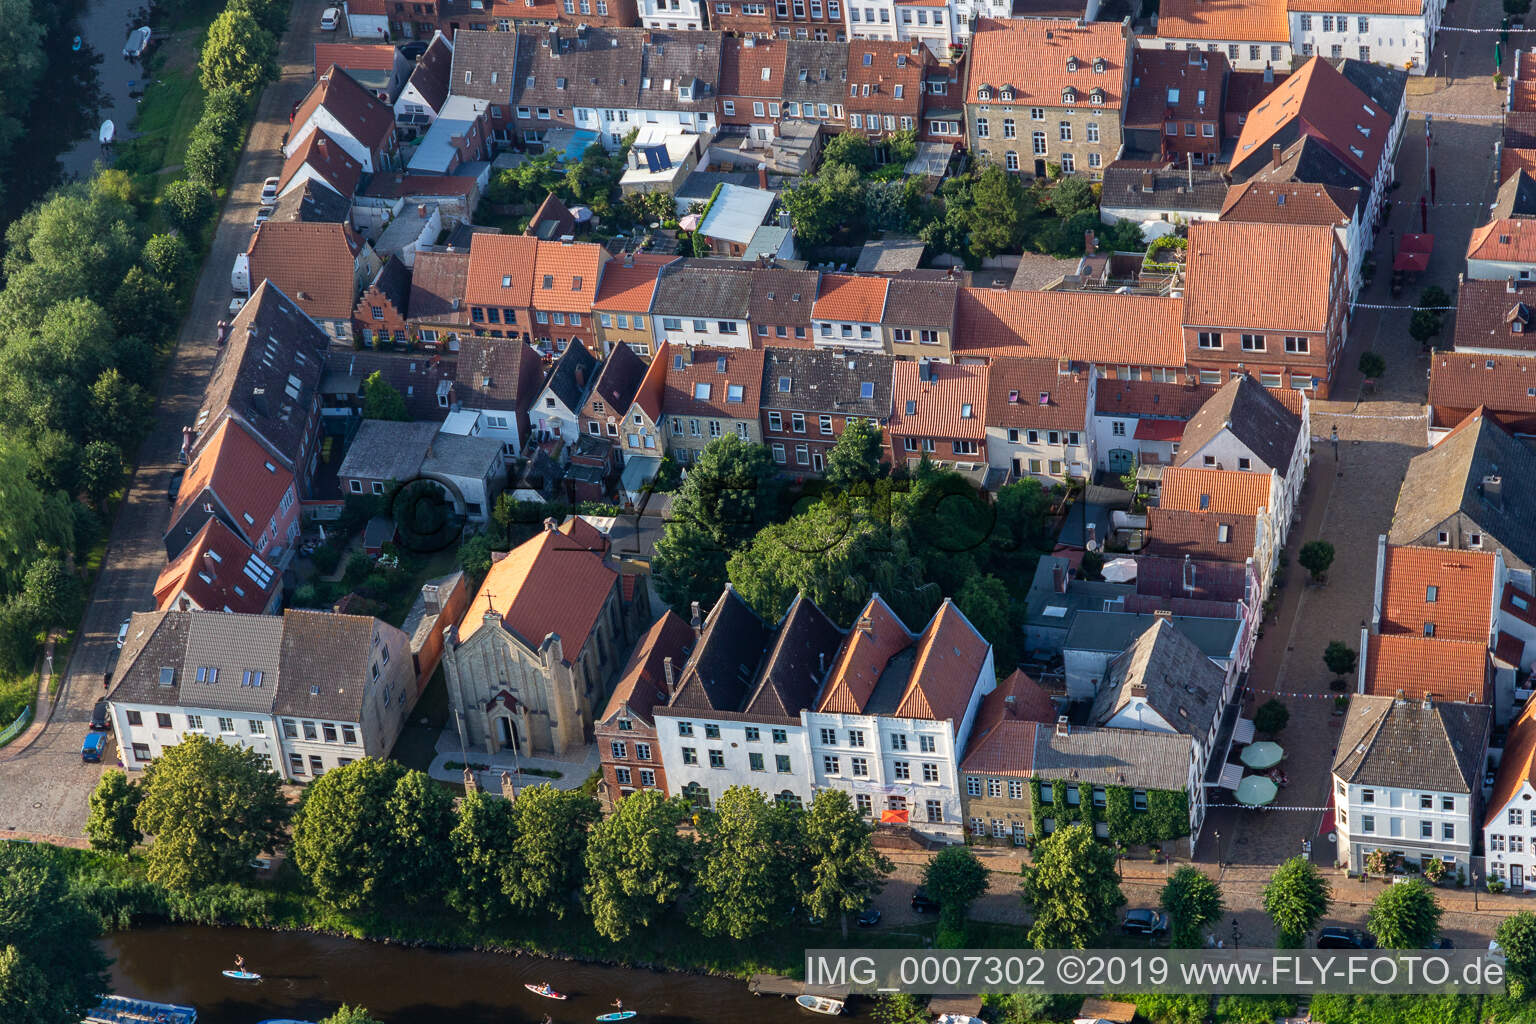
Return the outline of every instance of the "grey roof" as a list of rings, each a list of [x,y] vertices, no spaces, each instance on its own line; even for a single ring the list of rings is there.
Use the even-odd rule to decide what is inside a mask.
[[[416,63],[407,83],[415,87],[433,110],[440,110],[449,95],[454,51],[446,36],[437,34]]]
[[[217,612],[157,612],[136,614],[130,622],[130,639],[123,649],[111,698],[114,702],[203,708],[239,712],[270,713],[280,681],[280,650],[283,622],[278,617]],[[255,672],[261,672],[259,687],[256,682]]]
[[[797,270],[781,266],[757,267],[752,271],[749,304],[749,316],[754,325],[783,326],[787,328],[795,326],[810,327],[813,306],[818,292],[820,273],[814,270]]]
[[[300,453],[318,391],[329,338],[309,316],[271,281],[266,279],[235,317],[214,367],[194,425],[201,442],[212,436],[220,418],[227,413],[240,419],[291,468]]]
[[[1536,217],[1536,179],[1523,168],[1513,174],[1500,186],[1490,213],[1490,219],[1503,219]]]
[[[813,706],[821,686],[838,653],[844,634],[812,601],[799,594],[790,605],[765,662],[756,691],[748,700],[744,710],[751,715],[799,722],[799,712]]]
[[[1165,732],[1111,728],[1073,728],[1065,735],[1059,734],[1055,726],[1036,725],[1033,768],[1036,777],[1097,785],[1181,791],[1188,787],[1192,740],[1186,736]]]
[[[370,685],[370,667],[374,659],[373,637],[376,630],[395,630],[390,626],[372,617],[316,611],[288,609],[277,622],[281,628],[281,671],[273,713],[347,722],[361,721],[363,701]]]
[[[886,326],[907,327],[934,327],[949,330],[953,330],[958,298],[959,282],[951,279],[923,279],[899,276],[889,280],[881,323]]]
[[[1224,674],[1193,641],[1165,617],[1160,617],[1121,655],[1111,662],[1094,708],[1094,720],[1102,724],[1134,704],[1143,701],[1175,730],[1197,738],[1206,738],[1221,709]]]
[[[830,106],[842,102],[846,88],[849,42],[786,40],[785,48],[783,97],[787,101],[826,103]]]
[[[738,185],[724,184],[698,228],[700,234],[708,238],[719,238],[745,245],[750,242],[758,228],[762,226],[777,202],[777,194],[771,191]]]
[[[365,349],[333,355],[327,365],[327,379],[337,374],[337,383],[345,383],[347,378],[355,378],[356,382],[349,394],[360,397],[362,382],[376,372],[402,395],[412,419],[439,422],[446,417],[446,410],[438,404],[438,394],[445,384],[452,386],[456,372],[456,361],[450,353],[448,359],[439,354],[409,353]],[[326,389],[327,396],[338,393]]]
[[[1159,620],[1160,616],[1154,613],[1139,613],[1081,610],[1074,617],[1063,649],[1119,653],[1125,650]],[[1237,619],[1175,615],[1169,619],[1207,658],[1225,659],[1230,656],[1243,623]]]
[[[1397,787],[1406,785],[1438,792],[1471,793],[1479,785],[1491,726],[1491,710],[1488,706],[1436,701],[1427,709],[1421,701],[1399,701],[1395,697],[1354,695],[1351,699],[1331,771],[1348,784]]]
[[[732,184],[746,186],[754,185],[758,179],[753,172],[717,172],[696,170],[685,178],[675,193],[675,199],[687,202],[697,201],[705,202],[712,196],[716,187],[723,184]]]
[[[501,466],[501,443],[497,438],[439,433],[433,437],[421,463],[420,470],[424,474],[466,478],[485,478],[488,470]]]
[[[342,196],[332,189],[318,183],[313,179],[307,179],[300,187],[289,191],[278,199],[270,219],[279,222],[321,222],[340,223],[349,220],[351,200]]]
[[[1229,185],[1223,172],[1206,167],[1192,169],[1193,189],[1190,188],[1190,170],[1167,167],[1155,169],[1116,162],[1104,169],[1101,205],[1112,208],[1146,209],[1150,211],[1170,209],[1203,211],[1217,213],[1222,209]]]
[[[428,448],[438,432],[438,425],[430,422],[404,422],[377,420],[363,420],[338,470],[338,475],[342,480],[349,479],[409,481],[418,475]]]
[[[898,235],[889,235],[883,239],[867,241],[863,246],[854,269],[860,273],[885,273],[918,268],[925,248],[922,240],[912,236]]]
[[[685,32],[651,31],[643,50],[643,79],[640,87],[638,108],[650,110],[673,110],[693,112],[714,112],[721,68],[722,33],[713,31],[693,31]]]
[[[784,243],[792,237],[792,230],[788,227],[771,224],[758,227],[747,243],[741,260],[754,260],[760,255],[777,256]]]
[[[451,94],[465,96],[504,105],[511,102],[514,73],[514,62],[522,35],[502,32],[459,30],[454,33],[451,71],[449,87]]]
[[[557,361],[545,385],[566,408],[574,412],[580,410],[588,387],[594,382],[597,360],[580,340],[576,338],[567,348]]]
[[[865,417],[885,421],[891,414],[892,378],[895,358],[884,354],[844,353],[821,349],[794,349],[769,346],[764,351],[764,370],[760,408]]]
[[[1065,594],[1056,592],[1053,583],[1053,571],[1058,568],[1064,573],[1069,571],[1070,563],[1065,559],[1045,554],[1038,560],[1036,570],[1026,597],[1026,625],[1068,630],[1076,613],[1086,610],[1103,610],[1106,601],[1121,600],[1135,592],[1131,585],[1073,579],[1068,581]],[[1062,609],[1063,615],[1046,615],[1047,609]]]
[[[658,275],[651,313],[656,316],[668,315],[685,317],[746,319],[748,313],[752,279],[750,267],[738,261],[689,258],[675,261],[663,267]]]
[[[669,705],[669,709],[735,713],[742,708],[770,637],[769,631],[728,583],[716,604],[709,612],[702,634],[682,672],[678,689]]]
[[[587,400],[598,399],[603,401],[607,410],[621,418],[627,411],[649,367],[628,344],[614,345],[598,372],[592,390]]]
[[[1411,544],[1459,510],[1526,565],[1536,565],[1536,463],[1536,454],[1485,415],[1470,416],[1435,447],[1411,459],[1398,498],[1388,538],[1392,544]],[[1499,477],[1498,497],[1487,494],[1485,479]]]
[[[1228,430],[1266,465],[1284,474],[1288,471],[1297,445],[1303,443],[1300,418],[1285,407],[1264,387],[1246,373],[1230,380],[1202,405],[1186,424],[1175,465],[1184,466],[1207,444],[1224,430]]]
[[[587,27],[517,32],[517,70],[512,92],[519,106],[560,108],[591,107],[634,109],[644,107],[640,100],[644,30]]]
[[[1266,162],[1251,175],[1254,179],[1266,181],[1293,181],[1347,188],[1360,188],[1362,197],[1369,197],[1372,183],[1365,180],[1334,154],[1325,143],[1309,135],[1290,141],[1282,152],[1282,161],[1278,167]],[[1281,140],[1285,135],[1299,133],[1299,119],[1293,118],[1272,136]]]
[[[1403,104],[1409,73],[1392,67],[1350,59],[1344,59],[1334,64],[1341,75],[1393,117]]]

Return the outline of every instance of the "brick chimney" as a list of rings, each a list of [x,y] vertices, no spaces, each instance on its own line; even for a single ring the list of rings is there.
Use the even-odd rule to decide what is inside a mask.
[[[1067,737],[1070,733],[1069,719],[1065,716],[1058,716],[1056,722],[1055,735],[1059,737]]]
[[[1278,143],[1273,143],[1271,149],[1271,161],[1272,167],[1278,168],[1282,162],[1282,146]]]
[[[702,636],[703,620],[701,615],[699,602],[695,600],[691,602],[691,617],[690,622],[697,640]]]
[[[664,658],[663,667],[668,695],[676,694],[677,684],[673,659],[670,655]]]
[[[1065,567],[1061,564],[1053,565],[1052,574],[1052,579],[1053,591],[1057,593],[1065,593],[1067,588],[1067,576]]]
[[[766,163],[760,161],[757,165],[758,187],[763,190],[768,190],[769,188],[767,169]]]

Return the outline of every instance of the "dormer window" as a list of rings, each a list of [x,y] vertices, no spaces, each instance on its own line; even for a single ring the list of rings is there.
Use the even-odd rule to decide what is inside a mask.
[[[1077,97],[1075,89],[1068,87],[1062,90],[1062,103],[1068,105],[1075,104]]]
[[[1000,91],[1000,99],[1004,102],[1012,102],[1015,97],[1015,91],[1011,85],[1004,85]]]
[[[1066,69],[1069,72],[1075,72],[1079,70],[1079,62],[1075,56],[1067,58]]]
[[[1095,59],[1093,63],[1093,73],[1100,74],[1107,72],[1107,60],[1101,57]]]
[[[978,88],[977,95],[979,101],[986,102],[992,98],[992,88],[988,85],[983,85]]]
[[[1106,94],[1104,90],[1100,88],[1096,88],[1090,91],[1090,101],[1092,104],[1101,105],[1105,103],[1106,99]]]

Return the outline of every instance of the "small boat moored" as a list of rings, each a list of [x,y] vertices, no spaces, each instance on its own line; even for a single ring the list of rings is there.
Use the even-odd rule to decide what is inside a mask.
[[[810,1012],[825,1015],[841,1015],[844,1008],[844,1001],[828,997],[809,994],[803,994],[796,997],[796,1003],[804,1009]]]
[[[82,38],[78,35],[73,38],[71,49],[75,52],[77,52],[83,47]]]
[[[99,129],[99,142],[104,145],[112,142],[115,136],[115,125],[113,121],[109,119],[103,122]]]
[[[123,57],[128,58],[136,58],[142,55],[147,48],[152,36],[152,32],[150,26],[141,26],[129,34],[123,49]]]
[[[83,1020],[81,1024],[197,1024],[197,1011],[194,1007],[131,998],[118,995],[102,995],[98,1004]]]
[[[538,984],[532,983],[525,983],[524,988],[534,994],[546,998],[557,1000],[565,1000],[568,998],[566,994],[555,991],[547,982]]]
[[[259,1022],[259,1024],[315,1024],[313,1022],[287,1018],[274,1018]]]

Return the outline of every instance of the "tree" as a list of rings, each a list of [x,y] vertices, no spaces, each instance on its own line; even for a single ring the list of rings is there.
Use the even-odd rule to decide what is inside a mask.
[[[168,221],[185,234],[193,234],[200,230],[214,211],[214,198],[211,188],[201,181],[179,179],[168,184],[161,194],[160,200]]]
[[[882,993],[877,997],[871,1014],[877,1024],[926,1024],[931,1018],[921,997],[908,993],[900,992]]]
[[[889,474],[889,464],[882,461],[883,449],[881,428],[862,418],[849,418],[842,433],[827,454],[825,462],[825,479],[830,486],[847,488],[870,484]]]
[[[256,751],[241,746],[221,743],[194,732],[168,748],[145,769],[142,796],[134,827],[154,837],[146,858],[146,877],[151,881],[185,893],[213,884],[238,880],[248,874],[250,861],[279,840],[288,808],[280,789],[281,781]]]
[[[277,49],[276,41],[271,34],[263,30],[248,10],[233,7],[225,10],[210,25],[200,60],[201,81],[204,89],[210,91],[228,87],[237,89],[246,96],[254,94],[264,83],[277,77],[276,57]]]
[[[851,797],[842,789],[823,788],[815,794],[805,820],[805,846],[810,859],[804,905],[810,915],[826,919],[838,915],[845,941],[848,933],[847,914],[861,910],[883,886],[885,877],[894,869],[893,863],[874,848],[872,842],[873,830],[854,806]]]
[[[108,769],[102,776],[90,797],[90,812],[85,827],[85,832],[93,848],[114,854],[126,854],[143,839],[142,833],[135,827],[134,821],[142,790],[130,784],[125,773],[119,769]]]
[[[586,881],[584,885],[585,903],[597,932],[615,943],[651,928],[685,891],[693,843],[677,829],[688,817],[688,807],[681,798],[667,799],[659,790],[644,789],[622,798],[609,816],[599,821],[591,830],[585,854]]]
[[[807,246],[817,246],[827,243],[839,230],[859,228],[855,211],[863,211],[866,181],[858,169],[846,163],[835,162],[824,165],[818,173],[801,179],[799,183],[781,192],[781,201],[790,215],[797,239]]]
[[[322,1020],[319,1024],[382,1024],[378,1019],[373,1018],[367,1009],[361,1006],[342,1004],[334,1013]]]
[[[37,560],[28,568],[24,577],[20,598],[42,627],[67,626],[79,621],[84,605],[84,588],[78,576],[71,572],[61,559],[44,557]]]
[[[1061,179],[1049,189],[1047,204],[1057,217],[1065,220],[1085,211],[1097,211],[1097,204],[1093,195],[1092,187],[1086,179],[1074,176]]]
[[[14,593],[21,582],[25,571],[37,557],[40,545],[49,545],[60,551],[73,550],[73,522],[67,498],[57,493],[44,493],[27,478],[27,456],[19,441],[0,432],[0,592]]]
[[[1022,868],[1022,900],[1035,916],[1028,936],[1035,949],[1088,948],[1113,925],[1125,900],[1117,881],[1114,851],[1094,838],[1091,826],[1072,825],[1056,830],[1036,847],[1034,864]]]
[[[365,379],[363,386],[363,419],[370,419],[408,422],[412,419],[405,402],[404,396],[384,378],[381,371],[376,370]]]
[[[874,148],[864,136],[856,132],[844,132],[830,137],[822,148],[822,167],[839,164],[850,166],[859,172],[866,172],[874,168],[878,160],[878,156]]]
[[[162,233],[151,236],[145,243],[142,256],[144,266],[162,280],[178,286],[186,281],[196,269],[196,260],[184,239],[178,234]]]
[[[108,440],[91,440],[83,449],[80,460],[79,471],[80,486],[84,492],[97,507],[102,507],[121,484],[124,473],[123,459],[119,449]]]
[[[151,420],[151,397],[143,388],[132,382],[116,367],[102,372],[89,387],[88,433],[96,438],[111,442],[121,450],[126,450],[136,445],[147,431]]]
[[[1285,729],[1289,719],[1289,712],[1287,706],[1277,698],[1272,698],[1258,708],[1254,717],[1255,728],[1259,732],[1272,737]]]
[[[989,163],[977,176],[971,193],[972,205],[970,224],[970,250],[976,258],[985,258],[1016,248],[1022,224],[1022,211],[1026,198],[1024,186],[1018,177],[1007,172],[1000,166]]]
[[[448,904],[479,925],[497,916],[507,908],[502,882],[502,866],[513,857],[514,826],[511,801],[476,790],[465,795],[458,808],[457,819],[449,837],[452,858],[457,868],[455,882],[448,894]]]
[[[514,907],[530,913],[551,913],[562,919],[570,905],[572,893],[580,888],[589,829],[601,814],[595,799],[580,791],[561,791],[545,783],[521,791],[511,807],[514,829],[513,856],[505,867],[503,877],[504,892]]]
[[[1315,540],[1303,544],[1298,553],[1298,563],[1310,573],[1313,582],[1321,582],[1335,557],[1335,549],[1331,543],[1321,540]]]
[[[994,648],[994,660],[999,674],[1006,675],[1019,661],[1019,642],[1020,636],[1007,587],[995,576],[987,574],[969,577],[954,598],[955,604],[971,623]]]
[[[958,845],[943,848],[924,865],[922,876],[923,889],[940,905],[940,930],[955,931],[963,929],[971,904],[988,890],[990,882],[987,870],[967,847]]]
[[[801,863],[800,838],[794,813],[769,805],[758,789],[741,785],[729,787],[701,823],[694,900],[694,923],[707,936],[725,936],[739,940],[752,938],[782,923],[795,902],[795,868]]]
[[[1342,641],[1335,640],[1330,642],[1325,649],[1323,656],[1326,665],[1331,672],[1337,676],[1346,676],[1354,671],[1357,663],[1357,655],[1355,651]]]
[[[1368,351],[1361,354],[1358,364],[1358,368],[1364,377],[1372,379],[1379,378],[1384,374],[1386,367],[1386,361],[1381,355],[1373,351]]]
[[[110,984],[106,971],[108,960],[95,943],[101,920],[76,895],[55,851],[44,845],[0,843],[0,1018],[11,1024],[61,1024],[82,1019]]]
[[[233,165],[237,155],[226,142],[211,134],[194,130],[190,137],[183,159],[184,169],[191,179],[202,184],[211,190],[218,188]]]
[[[1509,995],[1516,1000],[1529,999],[1536,990],[1536,915],[1529,911],[1520,911],[1505,918],[1497,928],[1496,939],[1506,960],[1506,975]]]
[[[1377,896],[1368,915],[1368,926],[1381,948],[1400,949],[1425,949],[1437,937],[1441,912],[1433,891],[1422,879],[1414,878],[1404,883],[1390,885]]]
[[[1143,252],[1146,247],[1140,224],[1130,219],[1121,219],[1114,224],[1103,228],[1100,243],[1101,250],[1108,252]]]
[[[418,775],[397,762],[364,757],[326,773],[309,785],[295,818],[292,840],[293,860],[323,902],[340,909],[356,909],[384,896],[413,900],[432,894],[447,867],[433,853],[443,849],[451,827],[451,802],[446,793],[426,778],[426,786],[407,784],[408,777]]]
[[[1206,930],[1219,921],[1225,909],[1220,890],[1216,882],[1196,868],[1186,865],[1176,870],[1164,885],[1160,894],[1160,906],[1169,916],[1171,945],[1177,948],[1199,948],[1202,944]]]

